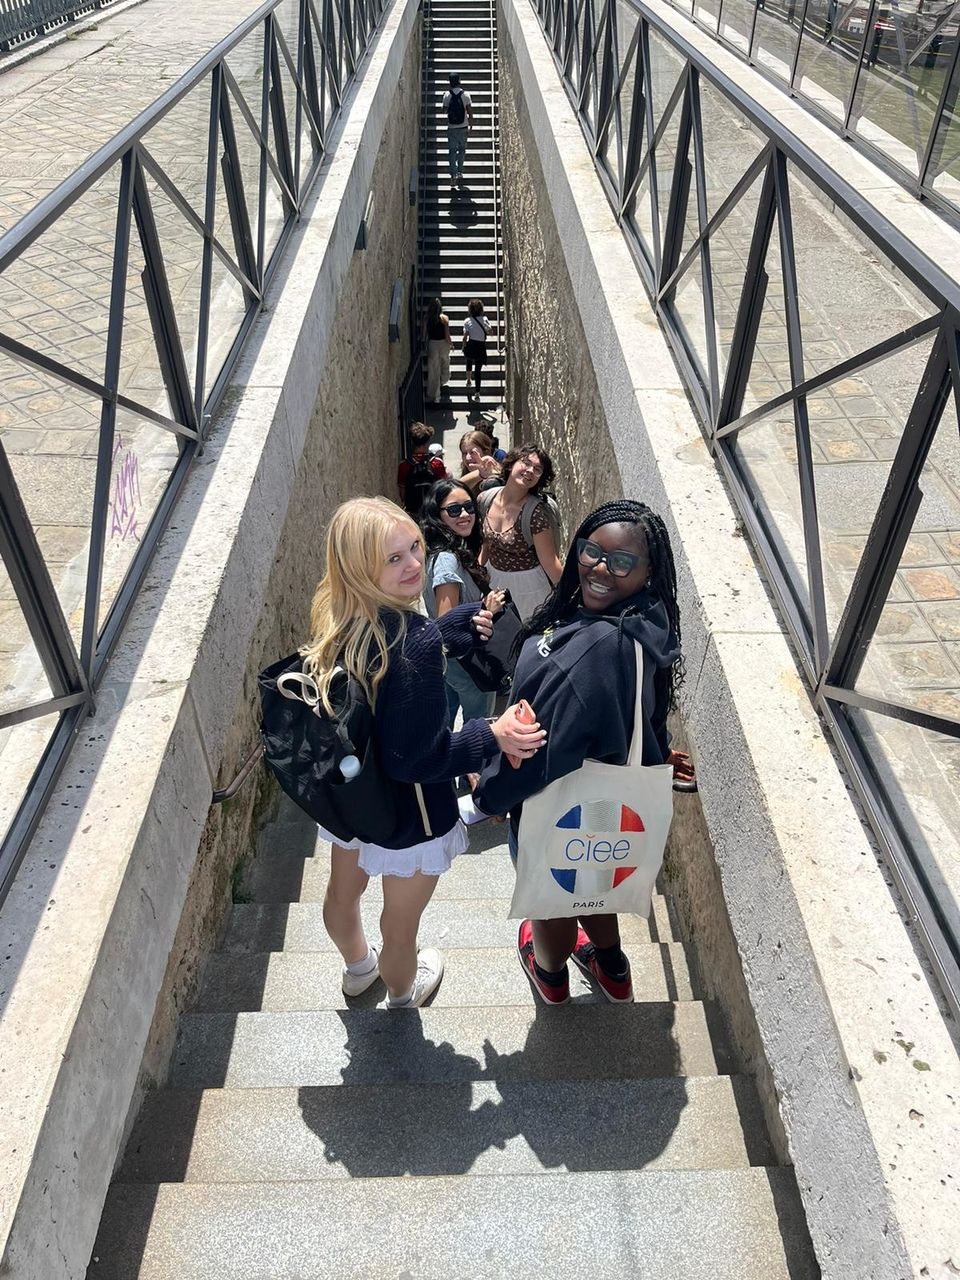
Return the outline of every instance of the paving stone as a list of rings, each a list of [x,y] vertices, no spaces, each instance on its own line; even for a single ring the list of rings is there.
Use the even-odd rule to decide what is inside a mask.
[[[99,1280],[248,1280],[255,1276],[279,1280],[452,1280],[503,1280],[505,1270],[537,1278],[586,1273],[595,1280],[622,1280],[624,1276],[682,1277],[686,1280],[815,1280],[819,1273],[810,1252],[792,1170],[784,1169],[578,1173],[531,1180],[522,1176],[463,1176],[431,1179],[428,1192],[414,1179],[362,1179],[305,1183],[197,1185],[116,1185],[109,1195],[89,1277]]]
[[[171,1070],[171,1083],[177,1086],[251,1088],[337,1084],[421,1083],[482,1079],[618,1079],[679,1075],[712,1075],[731,1068],[718,1028],[709,1029],[706,1007],[698,1002],[648,1004],[480,1009],[348,1010],[287,1013],[189,1014],[181,1020],[180,1037]]]
[[[577,1081],[468,1082],[442,1085],[328,1086],[295,1089],[165,1090],[148,1097],[129,1142],[118,1180],[124,1182],[227,1182],[312,1181],[330,1178],[524,1173],[534,1177],[567,1171],[668,1168],[738,1168],[771,1161],[755,1088],[740,1076],[593,1082],[588,1091]]]
[[[943,567],[934,569],[903,569],[902,575],[909,589],[915,598],[922,601],[949,600],[960,598],[960,576],[955,569]]]

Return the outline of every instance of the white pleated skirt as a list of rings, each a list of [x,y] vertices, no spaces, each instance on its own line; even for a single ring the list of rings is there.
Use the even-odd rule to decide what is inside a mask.
[[[456,857],[467,849],[468,841],[466,828],[460,820],[443,837],[435,837],[405,849],[389,849],[378,845],[357,840],[344,842],[319,826],[320,837],[341,848],[358,851],[358,866],[370,876],[396,876],[408,878],[419,872],[428,875],[440,875],[448,870]]]

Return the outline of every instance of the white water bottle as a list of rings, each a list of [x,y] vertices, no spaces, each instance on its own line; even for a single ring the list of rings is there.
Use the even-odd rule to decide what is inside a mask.
[[[344,780],[348,781],[353,779],[359,774],[361,767],[359,759],[354,755],[348,755],[343,757],[340,763],[340,770]]]

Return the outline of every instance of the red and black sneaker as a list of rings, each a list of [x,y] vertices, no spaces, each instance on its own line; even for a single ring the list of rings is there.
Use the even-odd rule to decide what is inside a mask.
[[[559,1005],[567,1003],[570,998],[569,980],[564,966],[564,982],[560,985],[551,985],[543,981],[538,974],[535,965],[532,924],[530,920],[524,920],[519,927],[517,949],[521,965],[535,992],[546,1004]]]
[[[589,939],[583,929],[579,928],[575,947],[571,957],[581,970],[598,984],[606,999],[612,1002],[633,1002],[634,998],[630,968],[628,961],[625,976],[621,978],[612,978],[602,970],[596,958],[594,945]]]

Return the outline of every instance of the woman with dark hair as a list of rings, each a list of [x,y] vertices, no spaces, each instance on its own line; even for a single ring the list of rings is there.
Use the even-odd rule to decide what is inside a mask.
[[[454,480],[443,480],[436,483],[426,497],[421,513],[421,524],[426,552],[425,577],[423,595],[428,614],[432,618],[441,618],[459,605],[482,602],[494,614],[503,607],[503,593],[491,590],[488,573],[478,562],[480,540],[473,498],[463,486]],[[452,729],[459,707],[463,709],[464,721],[491,716],[496,695],[479,690],[469,675],[455,658],[447,658],[445,677],[449,722]]]
[[[485,814],[510,814],[509,841],[514,858],[523,803],[550,783],[579,769],[586,760],[625,765],[633,735],[637,690],[636,641],[642,648],[642,766],[674,763],[665,724],[683,679],[680,620],[673,555],[664,522],[642,503],[624,500],[604,504],[585,519],[576,533],[557,586],[525,627],[510,702],[527,699],[548,734],[544,749],[515,769],[498,757],[484,770],[473,799]],[[580,918],[522,921],[517,939],[520,961],[537,997],[551,1005],[569,1000],[568,959],[572,958],[612,1002],[633,1001],[630,965],[622,950],[617,915],[593,915]]]
[[[491,585],[508,590],[522,618],[526,621],[542,603],[560,577],[562,565],[558,555],[557,532],[551,509],[543,493],[553,480],[553,466],[549,455],[536,443],[525,443],[507,453],[502,466],[504,482],[501,487],[484,493],[479,501],[483,540],[482,561],[489,568]]]
[[[450,379],[450,354],[452,343],[449,327],[449,319],[442,309],[441,298],[435,297],[429,304],[424,323],[424,336],[426,340],[428,357],[427,390],[426,400],[428,404],[434,404],[440,399],[442,388],[448,384]]]
[[[479,403],[481,389],[482,368],[486,360],[487,340],[491,331],[491,326],[485,315],[483,302],[478,298],[472,298],[468,304],[468,314],[463,327],[463,346],[466,368],[466,383],[469,401]]]

